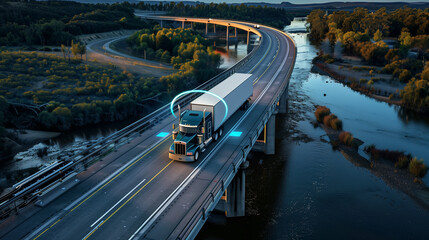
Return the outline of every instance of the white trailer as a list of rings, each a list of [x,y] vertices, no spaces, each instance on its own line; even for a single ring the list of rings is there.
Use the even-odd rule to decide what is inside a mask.
[[[226,109],[223,102],[217,97],[220,97],[226,102],[228,110],[225,121],[239,109],[253,94],[253,82],[251,78],[251,74],[235,73],[208,91],[218,96],[216,97],[207,93],[204,94],[191,102],[191,110],[211,112],[213,121],[213,132],[217,131],[222,126]]]

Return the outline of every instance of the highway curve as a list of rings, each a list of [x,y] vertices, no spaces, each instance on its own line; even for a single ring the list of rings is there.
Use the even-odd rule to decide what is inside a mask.
[[[172,116],[160,122],[154,127],[120,148],[78,175],[80,183],[43,208],[30,206],[22,210],[20,215],[10,217],[0,224],[0,239],[128,239],[133,236],[142,237],[146,239],[165,239],[178,237],[190,218],[194,215],[201,196],[207,195],[210,188],[220,177],[227,164],[235,155],[240,154],[239,150],[246,134],[238,138],[230,137],[226,134],[217,142],[210,145],[198,162],[193,163],[173,162],[168,157],[168,148],[172,141],[171,137],[155,137],[160,132],[171,132],[171,124],[177,122]],[[240,109],[225,123],[224,132],[228,133],[233,129],[246,132],[255,127],[255,122],[270,106],[274,95],[278,93],[280,85],[289,78],[294,65],[296,51],[293,40],[280,31],[261,26],[259,30],[262,35],[263,41],[253,57],[237,72],[251,73],[254,83],[254,91],[250,109],[246,112]],[[182,183],[189,179],[186,189]]]

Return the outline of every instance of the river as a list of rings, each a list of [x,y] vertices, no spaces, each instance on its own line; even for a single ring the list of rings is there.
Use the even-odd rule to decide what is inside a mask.
[[[429,166],[429,120],[404,111],[399,107],[375,100],[356,92],[328,77],[309,72],[312,66],[311,61],[316,55],[317,49],[310,44],[306,34],[291,34],[297,45],[298,50],[295,68],[290,81],[288,113],[277,115],[276,156],[266,156],[261,153],[252,153],[249,157],[250,166],[246,174],[246,217],[226,219],[214,213],[198,235],[198,239],[429,239],[429,212],[404,193],[388,185],[381,179],[372,174],[368,169],[357,167],[350,162],[338,151],[333,150],[323,129],[313,127],[315,105],[325,105],[342,120],[345,129],[364,142],[364,146],[374,144],[378,147],[406,151],[424,160]],[[303,22],[293,21],[290,27],[303,26]],[[429,186],[429,173],[422,181]],[[362,156],[369,157],[361,151]]]

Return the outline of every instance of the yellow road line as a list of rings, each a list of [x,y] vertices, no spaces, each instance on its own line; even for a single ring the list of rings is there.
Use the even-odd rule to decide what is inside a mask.
[[[91,235],[114,215],[124,206],[132,199],[142,190],[152,181],[169,166],[175,160],[172,160],[162,169],[153,177],[143,186],[129,198],[118,208],[107,218],[103,221],[87,235],[84,239],[84,240],[88,239]]]
[[[261,75],[253,84],[254,86],[266,72],[270,67],[277,57],[280,50],[280,47],[279,47],[277,52],[275,56],[268,66],[265,70]]]
[[[59,222],[65,217],[76,209],[102,189],[105,187],[115,179],[132,166],[150,153],[170,138],[168,136],[167,138],[154,147],[142,156],[136,160],[126,168],[124,169],[113,178],[106,183],[85,199],[68,212],[68,213],[59,219],[54,223],[33,239],[34,240],[38,238],[43,235],[43,234],[54,226]],[[172,163],[170,162],[162,169],[164,169],[169,165]],[[150,181],[145,185],[146,186]],[[156,177],[159,173],[156,176],[155,174]]]
[[[268,51],[266,53],[263,57],[258,63],[249,73],[251,74],[256,68],[256,66],[260,65],[264,59],[265,59],[268,54],[268,53],[271,48],[272,42],[270,38],[270,43],[268,47]]]

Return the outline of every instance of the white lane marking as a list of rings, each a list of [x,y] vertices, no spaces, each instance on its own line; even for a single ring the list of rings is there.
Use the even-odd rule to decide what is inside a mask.
[[[40,232],[51,223],[55,220],[59,219],[59,218],[64,216],[68,211],[74,207],[80,202],[94,192],[99,188],[109,181],[114,177],[120,172],[126,168],[134,162],[139,158],[145,154],[154,147],[170,136],[171,134],[159,140],[159,141],[152,145],[147,149],[120,168],[113,173],[108,177],[80,197],[66,207],[64,208],[64,212],[59,213],[55,216],[53,217],[40,227],[23,239],[27,240],[32,239]]]
[[[68,211],[84,199],[113,178],[114,177],[120,172],[126,168],[139,158],[145,154],[154,147],[160,143],[166,138],[170,137],[171,134],[163,138],[162,137],[159,141],[152,145],[140,154],[133,158],[133,159],[117,170],[108,177],[91,189],[86,193],[72,203],[64,209],[64,210]]]
[[[147,180],[145,179],[144,179],[139,183],[130,191],[122,198],[107,211],[99,218],[90,226],[91,228],[104,217],[112,210],[121,202],[129,195],[138,187],[144,182]]]
[[[225,137],[220,141],[208,155],[203,160],[182,182],[167,198],[148,218],[134,233],[129,239],[138,239],[142,237],[142,236],[167,207],[170,205],[177,196],[189,183],[199,172],[205,165],[208,161],[207,160],[218,151],[218,150],[229,137]],[[238,127],[250,113],[263,96],[267,91],[279,74],[286,62],[287,58],[284,59],[277,71],[271,79],[270,81],[258,97],[254,102],[238,121],[230,130],[225,136],[227,136]],[[286,39],[287,47],[287,52],[286,56],[289,55],[289,43]]]

